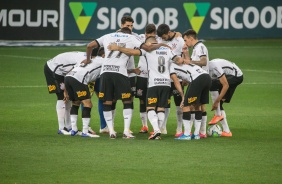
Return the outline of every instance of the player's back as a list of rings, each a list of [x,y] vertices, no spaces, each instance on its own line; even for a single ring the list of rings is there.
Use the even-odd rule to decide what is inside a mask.
[[[207,72],[199,66],[194,64],[191,64],[177,65],[173,63],[172,62],[170,69],[170,73],[177,73],[175,74],[179,77],[178,78],[185,80],[189,82],[191,82],[201,75],[203,74],[207,74]]]
[[[85,59],[86,59],[86,53],[84,52],[72,51],[74,52],[68,52],[62,53],[56,56],[48,61],[47,62],[48,67],[54,72],[59,75],[64,75],[72,69],[74,65],[81,62]]]
[[[92,82],[96,80],[100,75],[101,67],[104,60],[104,58],[98,56],[93,59],[92,59],[90,63],[83,67],[79,66],[76,67],[71,70],[66,76],[70,76],[74,78],[80,82],[87,85],[90,82]]]
[[[148,65],[149,79],[149,86],[147,87],[158,86],[170,86],[170,70],[169,72],[170,65],[172,61],[170,60],[176,55],[167,47],[162,47],[150,52],[146,52],[146,56]]]
[[[107,72],[114,72],[122,74],[126,76],[128,76],[127,71],[127,63],[129,59],[130,56],[118,51],[110,51],[107,49],[105,49],[105,58],[106,58],[103,64],[102,73]],[[140,47],[141,43],[141,41],[135,36],[129,34],[119,33],[112,33],[104,36],[98,39],[97,38],[98,43],[106,48],[109,44],[116,43],[118,46],[132,49],[138,47]]]
[[[212,78],[216,78],[221,76],[224,72],[225,75],[231,75],[236,76],[238,77],[243,75],[242,71],[241,70],[236,64],[224,59],[214,59],[209,62],[209,72]]]

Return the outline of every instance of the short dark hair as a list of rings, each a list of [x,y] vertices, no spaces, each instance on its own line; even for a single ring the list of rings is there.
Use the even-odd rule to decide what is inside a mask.
[[[125,22],[130,22],[134,23],[134,21],[132,17],[128,15],[124,15],[121,19],[121,24],[125,24]]]
[[[155,36],[150,36],[146,38],[145,43],[150,42],[150,43],[155,42],[157,41]]]
[[[153,24],[149,24],[146,26],[145,33],[148,34],[155,33],[156,31],[156,26]]]
[[[104,47],[103,46],[99,48],[97,56],[103,56],[101,55],[105,54]]]
[[[189,30],[185,31],[182,35],[184,39],[184,36],[189,37],[190,36],[194,38],[195,39],[197,39],[197,35],[196,31],[195,31],[192,29],[187,29]]]
[[[169,26],[166,24],[162,24],[158,26],[157,31],[157,35],[160,37],[162,37],[162,35],[167,34],[168,34],[168,33],[170,30]]]
[[[124,27],[117,31],[118,32],[123,32],[121,33],[131,34],[132,33],[131,29],[127,27]]]

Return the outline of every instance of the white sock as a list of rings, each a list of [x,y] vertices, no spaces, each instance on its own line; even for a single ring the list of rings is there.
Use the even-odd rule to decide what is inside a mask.
[[[212,101],[213,102],[216,100],[219,95],[219,92],[217,91],[210,91],[211,95]],[[220,106],[219,104],[217,108],[215,111],[215,115],[220,116],[221,115]]]
[[[147,114],[148,114],[148,118],[154,130],[154,132],[159,131],[160,131],[160,129],[158,125],[158,117],[155,111],[153,110],[149,110]]]
[[[78,130],[77,125],[77,123],[78,115],[71,115],[71,126],[72,130],[77,131]]]
[[[165,130],[166,130],[167,120],[168,122],[168,117],[170,112],[170,108],[165,108],[165,118],[163,124],[163,126],[161,128]]]
[[[63,130],[64,128],[65,112],[65,104],[63,100],[57,100],[56,108],[58,121],[59,129],[59,130]]]
[[[182,132],[182,125],[183,117],[182,119],[183,115],[183,112],[181,108],[179,107],[181,106],[176,106],[176,110],[177,124],[177,132]]]
[[[82,118],[83,126],[83,133],[87,134],[88,132],[89,125],[90,121],[90,118]]]
[[[140,117],[142,122],[142,126],[144,126],[148,127],[147,122],[147,113],[145,112],[140,112]]]
[[[103,113],[107,126],[109,130],[109,134],[114,134],[115,132],[114,131],[113,124],[113,120],[112,111],[103,111]]]
[[[116,113],[116,109],[115,109],[111,111],[112,115],[112,123],[114,129],[114,121]]]
[[[229,133],[230,131],[227,121],[226,114],[224,110],[222,110],[221,113],[224,117],[224,119],[220,121],[221,125],[222,125],[223,129],[224,132]]]
[[[194,131],[194,135],[199,135],[199,132],[201,124],[201,119],[199,120],[196,119],[194,123],[195,130]]]
[[[189,120],[184,120],[183,118],[184,131],[184,135],[189,136],[190,136],[191,130],[191,121]]]
[[[70,130],[72,126],[71,123],[70,111],[71,109],[72,103],[73,102],[69,101],[65,104],[65,116],[64,121],[65,119],[65,127],[69,130]]]
[[[190,122],[192,123],[190,123],[191,129],[192,129],[194,121],[195,121],[195,113],[191,113],[191,118]]]
[[[163,112],[159,112],[157,113],[158,119],[158,123],[159,127],[163,127],[163,125],[165,117],[165,113]]]
[[[207,119],[207,115],[203,116],[202,117],[200,131],[201,134],[206,134],[206,127]]]
[[[123,109],[124,124],[124,133],[128,133],[129,131],[132,117],[132,113],[133,109]]]

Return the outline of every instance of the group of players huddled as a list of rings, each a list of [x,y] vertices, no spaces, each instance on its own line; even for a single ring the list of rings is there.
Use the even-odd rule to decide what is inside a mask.
[[[209,102],[209,95],[211,94],[213,104],[214,116],[208,124],[213,125],[220,122],[223,129],[221,136],[232,137],[227,121],[226,114],[223,108],[223,103],[229,103],[236,88],[243,80],[243,73],[236,64],[224,59],[217,59],[209,60],[208,51],[205,45],[197,37],[197,33],[190,28],[182,34],[178,32],[171,31],[168,25],[162,24],[157,27],[153,24],[147,24],[144,34],[139,35],[132,32],[134,20],[130,16],[124,15],[121,20],[121,29],[98,38],[88,44],[85,52],[66,52],[58,55],[48,61],[44,67],[44,71],[49,93],[56,93],[57,97],[56,108],[59,128],[58,134],[87,137],[100,137],[90,127],[92,105],[91,97],[95,92],[99,100],[98,107],[100,118],[100,133],[108,133],[111,139],[115,139],[117,134],[114,128],[114,123],[117,100],[122,100],[124,124],[123,138],[130,139],[135,138],[130,129],[134,104],[134,97],[139,98],[140,106],[140,116],[142,127],[139,133],[150,133],[149,140],[156,139],[161,139],[161,134],[167,134],[167,123],[170,112],[170,100],[173,95],[176,111],[176,127],[175,140],[186,140],[206,138],[207,118],[206,106]],[[77,128],[78,114],[80,106],[82,110],[82,132]],[[134,56],[139,56],[138,65],[135,69]],[[147,120],[151,123],[153,131],[149,132]],[[193,52],[189,54],[189,48]],[[186,93],[183,92],[186,87]]]

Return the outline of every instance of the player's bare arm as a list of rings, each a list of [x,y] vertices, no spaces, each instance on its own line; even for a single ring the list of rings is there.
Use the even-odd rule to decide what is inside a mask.
[[[94,48],[98,47],[98,44],[96,40],[95,40],[91,42],[87,45],[86,54],[88,55],[86,56],[87,58],[80,63],[85,65],[89,63],[90,63],[91,58],[91,54],[93,49]]]
[[[136,68],[132,69],[128,69],[128,71],[127,69],[128,73],[134,73],[138,75],[140,75],[141,71],[140,68]]]
[[[222,85],[222,89],[218,97],[214,102],[212,106],[212,110],[215,110],[218,106],[220,101],[224,99],[223,98],[227,91],[229,87],[229,85],[225,75],[224,75],[220,77],[219,80]]]
[[[154,44],[149,44],[145,43],[147,44],[142,44],[141,47],[141,49],[143,49],[148,52],[155,50],[163,46],[166,47],[170,48],[171,50],[172,48],[166,44],[162,43]]]
[[[195,64],[202,67],[202,66],[206,66],[207,64],[207,57],[206,56],[202,56],[201,55],[200,60],[196,61],[192,60],[191,63],[194,64]]]
[[[134,49],[121,47],[116,44],[117,43],[113,43],[107,46],[108,50],[115,51],[119,51],[124,53],[125,54],[129,55],[133,55],[140,56],[141,55],[141,51],[138,49]]]
[[[180,104],[180,107],[183,108],[184,106],[184,96],[181,84],[180,85],[179,79],[178,79],[176,74],[173,74],[170,76],[173,81],[175,86],[182,98],[182,100]]]

